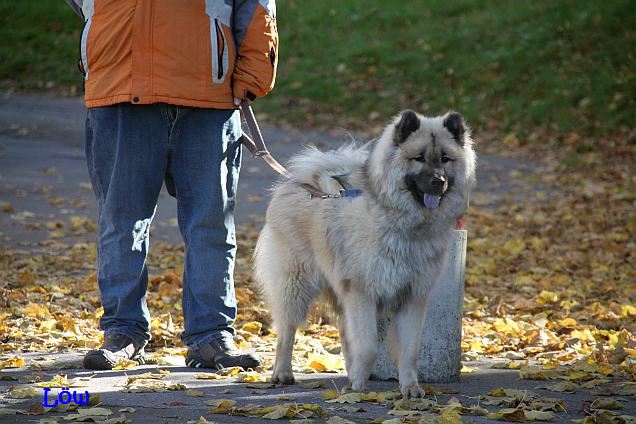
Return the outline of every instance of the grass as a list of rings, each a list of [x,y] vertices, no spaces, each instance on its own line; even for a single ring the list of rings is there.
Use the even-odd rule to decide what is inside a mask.
[[[281,3],[278,20],[282,39],[280,56],[283,60],[277,90],[268,101],[272,110],[284,110],[293,122],[302,120],[306,112],[328,111],[332,114],[362,118],[384,117],[409,106],[427,113],[441,113],[450,108],[463,112],[472,122],[483,124],[493,122],[507,128],[553,124],[566,131],[578,128],[604,130],[621,125],[633,126],[636,83],[634,76],[634,54],[636,9],[631,1],[548,1],[524,2],[464,0],[460,1],[414,0],[405,7],[405,2],[327,0],[312,2],[289,0]]]
[[[64,94],[81,94],[83,80],[77,66],[79,55],[79,44],[82,22],[62,0],[19,1],[0,0],[0,59],[0,86],[6,90],[30,91],[37,90],[52,90]]]
[[[636,35],[636,8],[631,0],[604,2],[593,0],[542,0],[530,2],[461,0],[414,0],[408,3],[367,0],[309,2],[296,0],[278,0],[278,22],[281,39],[279,75],[275,92],[259,102],[258,109],[278,121],[286,121],[293,125],[339,125],[359,129],[384,120],[401,109],[409,107],[428,114],[442,113],[449,109],[459,110],[475,125],[504,130],[522,130],[536,126],[568,132],[577,130],[600,134],[622,127],[633,127],[635,115],[636,81],[634,74]],[[12,2],[2,0],[0,8],[2,44],[0,54],[9,59],[0,63],[0,81],[19,90],[31,90],[53,85],[59,88],[77,87],[79,78],[76,68],[80,23],[62,1]]]

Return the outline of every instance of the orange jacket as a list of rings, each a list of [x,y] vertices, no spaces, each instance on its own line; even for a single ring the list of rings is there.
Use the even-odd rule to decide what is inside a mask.
[[[278,37],[275,18],[275,0],[72,0],[82,11],[85,21],[81,39],[81,66],[85,75],[85,99],[87,107],[104,106],[122,102],[145,104],[161,102],[178,105],[226,109],[234,108],[233,97],[243,99],[264,96],[273,89],[277,65]]]

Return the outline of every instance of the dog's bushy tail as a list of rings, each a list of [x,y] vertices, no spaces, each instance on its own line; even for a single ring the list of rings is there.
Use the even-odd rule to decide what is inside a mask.
[[[351,143],[334,150],[323,152],[314,147],[307,147],[305,150],[291,158],[288,164],[288,169],[292,176],[294,181],[298,183],[310,183],[314,184],[326,177],[334,175],[347,175],[360,168],[365,162],[369,153],[366,146],[359,146]]]

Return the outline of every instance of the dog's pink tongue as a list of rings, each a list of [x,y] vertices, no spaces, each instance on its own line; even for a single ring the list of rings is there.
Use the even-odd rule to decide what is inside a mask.
[[[423,202],[426,208],[433,209],[437,208],[438,207],[440,202],[441,196],[437,196],[425,193],[423,196]]]

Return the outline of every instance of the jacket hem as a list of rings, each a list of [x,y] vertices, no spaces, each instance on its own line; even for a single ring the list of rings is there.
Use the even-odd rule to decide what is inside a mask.
[[[184,106],[201,108],[224,109],[235,109],[236,107],[232,100],[226,102],[222,101],[215,101],[195,99],[190,99],[166,96],[140,96],[139,101],[133,101],[134,95],[122,94],[124,95],[116,95],[104,98],[96,99],[91,99],[85,98],[85,106],[88,108],[108,106],[119,103],[145,104],[164,103],[179,106]]]

